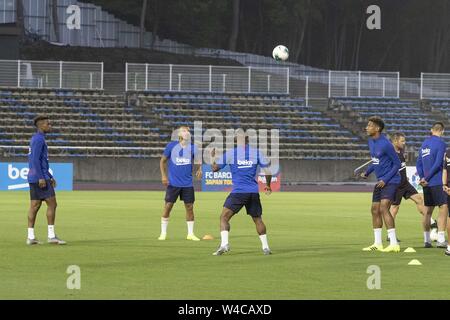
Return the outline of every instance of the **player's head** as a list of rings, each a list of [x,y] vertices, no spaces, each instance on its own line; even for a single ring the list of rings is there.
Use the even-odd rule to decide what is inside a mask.
[[[179,141],[190,141],[191,136],[190,132],[190,128],[186,126],[180,126],[178,130],[178,137]]]
[[[395,132],[391,137],[392,142],[395,147],[402,150],[405,148],[406,142],[406,138],[404,133],[400,132]]]
[[[432,135],[441,136],[444,134],[444,124],[441,122],[435,122],[432,127],[431,129],[431,133]]]
[[[384,126],[384,122],[380,117],[376,116],[373,116],[368,119],[368,123],[366,127],[366,131],[369,136],[374,136],[381,133],[383,131],[385,124]]]
[[[49,119],[49,117],[44,115],[37,115],[33,120],[33,122],[36,128],[40,131],[46,133],[51,131],[51,127]]]

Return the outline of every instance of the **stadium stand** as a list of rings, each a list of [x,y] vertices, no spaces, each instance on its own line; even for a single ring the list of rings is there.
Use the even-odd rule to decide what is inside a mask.
[[[450,124],[450,100],[429,100],[420,106],[413,102],[389,98],[364,97],[360,98],[337,97],[330,100],[329,109],[323,112],[306,105],[304,99],[282,94],[243,94],[192,92],[135,92],[131,94],[135,99],[125,99],[121,96],[105,94],[101,91],[22,89],[0,89],[0,142],[3,156],[26,156],[29,140],[34,131],[31,120],[38,114],[48,114],[52,120],[54,131],[47,136],[52,156],[91,157],[159,157],[174,128],[184,124],[193,127],[195,121],[202,121],[203,130],[221,127],[225,136],[225,129],[249,128],[260,129],[279,129],[280,138],[279,159],[364,159],[368,157],[366,138],[364,130],[368,116],[379,115],[385,120],[387,133],[401,131],[407,135],[408,151],[416,151],[428,133],[432,123],[438,120]]]
[[[26,154],[27,150],[23,148],[16,148],[12,146],[28,146],[30,137],[35,131],[31,120],[38,114],[46,114],[52,119],[53,132],[49,134],[47,139],[52,155],[61,156],[128,156],[135,157],[143,156],[150,151],[161,152],[158,133],[153,130],[151,123],[125,106],[123,98],[103,94],[97,91],[65,91],[13,89],[13,90],[0,90],[0,145],[4,146],[3,150],[13,156],[20,156]]]
[[[450,99],[428,99],[422,101],[422,106],[427,109],[434,113],[438,114],[446,119],[450,125]]]
[[[156,92],[152,93],[139,93],[137,99],[137,109],[143,114],[154,122],[161,123],[160,131],[161,139],[167,139],[172,129],[180,125],[187,125],[192,127],[195,121],[202,121],[203,129],[213,128],[276,129],[280,129],[280,158],[301,159],[351,159],[367,157],[364,143],[359,137],[355,137],[349,130],[345,129],[332,119],[325,116],[322,112],[313,110],[312,106],[306,106],[303,99],[294,98],[284,94],[216,94],[197,92]]]
[[[364,129],[367,123],[367,119],[371,116],[377,115],[384,119],[386,126],[386,131],[388,134],[400,131],[406,135],[407,141],[407,151],[415,152],[420,146],[423,141],[430,133],[430,128],[434,122],[439,121],[448,122],[442,116],[423,107],[414,102],[391,98],[364,97],[358,98],[336,97],[330,100],[329,116],[339,120],[342,125],[347,128],[351,127],[356,135],[364,137],[365,133]],[[450,137],[445,135],[444,140]]]
[[[193,126],[194,121],[202,121],[204,130],[211,128],[275,128],[280,130],[280,158],[309,159],[354,159],[367,157],[366,145],[359,137],[355,136],[332,119],[304,104],[304,100],[282,95],[247,94],[243,95],[176,92],[172,93],[167,92],[139,93],[136,104],[126,104],[122,97],[104,94],[98,91],[37,90],[25,89],[2,89],[0,93],[0,142],[3,152],[11,156],[24,156],[27,151],[26,147],[34,130],[31,119],[38,114],[47,113],[52,120],[54,131],[47,137],[52,155],[80,157],[91,156],[159,157],[173,129],[180,125]]]

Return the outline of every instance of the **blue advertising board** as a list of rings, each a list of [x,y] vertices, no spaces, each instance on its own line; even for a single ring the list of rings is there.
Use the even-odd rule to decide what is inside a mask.
[[[232,175],[229,166],[227,166],[221,170],[217,172],[213,172],[210,165],[202,165],[202,173],[203,171],[202,180],[202,191],[231,191],[232,187]]]
[[[217,172],[213,172],[210,165],[202,165],[202,191],[231,191],[232,187],[232,174],[228,165],[224,167],[224,168]],[[280,191],[281,185],[281,175],[279,171],[277,174],[272,177],[271,184],[272,191]],[[260,175],[257,179],[260,191],[263,191],[266,184],[264,175]]]
[[[28,190],[29,186],[27,180],[28,172],[29,170],[28,163],[10,162],[0,163],[0,190]],[[50,172],[54,177],[57,182],[56,190],[73,190],[73,163],[50,163]]]

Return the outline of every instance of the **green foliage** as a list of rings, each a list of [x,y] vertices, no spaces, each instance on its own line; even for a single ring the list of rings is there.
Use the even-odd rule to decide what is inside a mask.
[[[236,45],[237,51],[253,53],[270,56],[274,45],[285,44],[290,50],[290,61],[328,69],[388,71],[401,71],[403,77],[417,77],[422,72],[450,72],[450,58],[448,54],[450,46],[450,6],[449,0],[433,0],[433,6],[423,0],[374,0],[240,0],[239,31]],[[157,33],[160,38],[167,38],[198,47],[228,48],[232,30],[233,10],[231,0],[149,0],[146,23],[146,29]],[[130,0],[126,2],[119,0],[92,0],[92,2],[135,25],[139,25],[142,0]],[[367,17],[366,8],[373,3],[381,7],[382,30],[368,30],[365,25]]]

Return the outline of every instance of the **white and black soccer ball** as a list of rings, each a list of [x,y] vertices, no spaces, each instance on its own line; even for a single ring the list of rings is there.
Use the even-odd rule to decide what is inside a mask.
[[[437,241],[438,238],[437,229],[433,228],[430,233],[430,239],[433,241]]]
[[[277,61],[285,61],[288,59],[289,55],[289,51],[287,47],[283,45],[277,45],[273,50],[272,54],[273,58]]]

